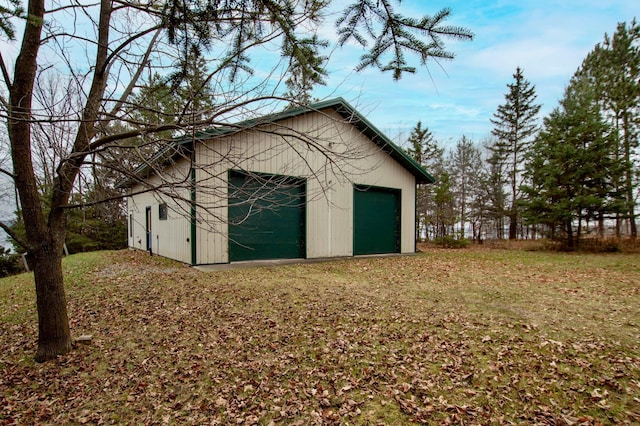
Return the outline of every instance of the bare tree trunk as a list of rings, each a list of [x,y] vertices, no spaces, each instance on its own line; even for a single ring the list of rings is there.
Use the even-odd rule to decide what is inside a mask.
[[[630,129],[631,125],[630,123],[631,119],[628,111],[625,111],[623,115],[622,125],[624,133],[623,140],[623,151],[625,167],[624,179],[625,191],[625,196],[628,207],[627,212],[630,226],[629,229],[630,235],[632,239],[637,239],[637,229],[635,219],[635,202],[633,194],[633,174],[634,176],[632,153],[631,133]]]
[[[628,203],[629,208],[628,209],[630,236],[633,240],[637,238],[637,228],[635,218],[635,201],[633,195],[632,171],[628,169],[626,180],[627,178],[626,187],[626,196]]]
[[[36,287],[36,299],[39,322],[38,327],[39,332],[38,339],[38,345],[35,360],[41,362],[52,359],[59,355],[65,354],[71,350],[71,338],[68,319],[66,295],[64,290],[62,269],[61,264],[63,247],[60,241],[64,242],[64,236],[57,238],[53,238],[33,254],[34,264],[34,276]]]
[[[89,149],[90,140],[95,134],[95,125],[106,82],[106,64],[111,5],[109,0],[101,0],[100,27],[94,75],[73,149],[74,154],[58,168],[58,176],[53,180],[52,197],[49,216],[45,218],[35,175],[31,150],[32,139],[32,101],[44,12],[44,0],[30,0],[28,14],[32,18],[26,21],[22,46],[15,65],[14,81],[10,85],[10,98],[8,127],[11,146],[16,188],[19,194],[26,231],[26,247],[33,263],[39,330],[36,361],[42,362],[71,351],[71,341],[62,271],[62,255],[65,238],[65,208],[84,158]]]
[[[510,221],[509,228],[509,240],[516,240],[517,238],[517,213],[515,210],[515,206],[509,216]]]
[[[580,243],[580,239],[582,234],[583,223],[582,216],[582,212],[580,212],[578,219],[578,225],[575,238],[575,247],[578,248]]]
[[[64,241],[64,220],[53,220],[57,224],[53,228],[46,222],[35,177],[31,149],[32,96],[37,68],[37,62],[44,12],[44,0],[33,0],[29,2],[29,19],[25,21],[24,36],[20,52],[16,60],[14,78],[10,85],[10,92],[8,130],[11,146],[16,188],[19,195],[26,232],[27,248],[33,264],[36,289],[39,331],[36,361],[41,362],[69,352],[71,348],[71,342],[61,264],[62,252]]]
[[[601,212],[598,213],[598,217],[597,232],[598,238],[603,239],[605,234],[604,214]]]
[[[620,118],[618,113],[616,113],[615,118],[615,126],[617,137],[616,135],[615,150],[615,160],[616,164],[619,164],[621,160],[620,157],[620,143],[619,138],[620,130]],[[617,239],[620,240],[621,238],[621,223],[622,219],[619,211],[616,211],[615,220],[615,234]],[[616,174],[614,185],[614,189],[616,194],[618,194],[620,189],[621,181],[620,183],[621,178]]]
[[[572,224],[571,219],[567,220],[565,226],[566,226],[567,240],[567,249],[572,250],[574,249],[574,238]]]

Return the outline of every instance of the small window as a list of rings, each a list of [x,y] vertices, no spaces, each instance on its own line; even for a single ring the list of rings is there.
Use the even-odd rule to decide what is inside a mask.
[[[134,223],[133,218],[133,214],[129,214],[129,236],[132,237],[133,237],[133,227]]]
[[[167,220],[167,205],[166,203],[163,203],[159,204],[159,220]]]

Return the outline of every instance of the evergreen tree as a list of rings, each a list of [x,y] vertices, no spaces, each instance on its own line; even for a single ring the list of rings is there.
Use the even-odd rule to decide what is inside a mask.
[[[411,132],[407,140],[410,145],[406,152],[418,163],[424,166],[432,166],[434,161],[442,156],[443,149],[439,147],[431,131],[427,127],[423,128],[420,120]]]
[[[594,218],[601,219],[616,209],[616,204],[612,201],[613,187],[612,177],[616,175],[618,163],[612,157],[615,135],[603,118],[592,86],[584,79],[574,76],[560,105],[544,121],[544,128],[540,133],[531,150],[527,167],[528,185],[523,185],[522,189],[529,197],[522,203],[526,220],[531,223],[544,224],[549,228],[553,237],[561,239],[569,250],[578,247],[585,222]]]
[[[488,233],[488,228],[493,220],[491,208],[492,199],[491,174],[486,162],[481,163],[476,172],[477,176],[469,206],[470,208],[469,221],[471,225],[472,237],[475,241],[481,244]]]
[[[437,142],[432,133],[427,127],[422,128],[422,123],[419,121],[411,132],[407,141],[409,145],[407,153],[438,181],[443,169],[443,157],[444,149],[439,147]],[[435,190],[434,185],[419,185],[417,189],[417,236],[419,240],[423,233],[427,239],[433,238],[436,234],[435,215],[436,209],[434,200]]]
[[[603,43],[597,45],[582,64],[581,74],[595,86],[600,102],[619,136],[615,156],[624,168],[615,185],[624,195],[626,208],[624,212],[629,224],[628,231],[632,238],[637,238],[637,229],[635,207],[637,201],[635,190],[638,186],[638,176],[634,171],[636,165],[640,134],[640,27],[634,19],[628,27],[626,23],[619,23],[613,37],[606,35]],[[616,220],[616,232],[619,237],[621,233],[620,220]]]
[[[165,77],[156,72],[132,95],[132,101],[126,113],[126,119],[102,127],[103,136],[116,135],[132,131],[136,132],[147,127],[151,124],[157,126],[167,125],[167,129],[148,133],[142,131],[139,136],[121,139],[93,155],[92,177],[93,181],[92,194],[96,196],[102,193],[109,201],[122,191],[116,188],[116,183],[122,179],[123,171],[130,171],[141,165],[146,163],[172,139],[188,132],[194,132],[202,126],[207,126],[216,113],[215,94],[211,86],[207,62],[196,53],[191,52],[189,61],[184,67]],[[183,124],[179,126],[170,125],[177,120]],[[110,202],[106,205],[115,205]]]
[[[21,4],[20,0],[7,0],[5,5],[0,5],[0,33],[4,34],[5,37],[10,40],[15,40],[15,27],[11,21],[11,18],[15,17],[19,17],[24,18],[25,11]]]
[[[176,71],[165,76],[155,72],[133,97],[130,114],[132,118],[131,126],[138,127],[151,123],[158,124],[169,123],[177,119],[183,123],[182,127],[197,126],[204,122],[214,115],[215,101],[215,95],[211,83],[211,75],[205,58],[196,50],[190,50],[183,65],[176,64]],[[172,131],[157,132],[153,135],[156,139],[176,136],[182,132],[180,128]]]
[[[426,65],[428,59],[445,60],[453,59],[453,54],[443,49],[442,37],[468,40],[472,35],[469,31],[463,28],[454,26],[442,26],[443,21],[451,14],[450,9],[443,9],[432,16],[424,16],[420,19],[402,16],[394,12],[392,1],[388,0],[380,0],[375,2],[368,0],[360,0],[352,3],[344,9],[343,13],[337,22],[339,39],[339,45],[343,45],[349,41],[353,41],[364,47],[368,47],[367,41],[373,35],[377,35],[372,46],[368,48],[368,52],[362,55],[356,70],[361,71],[369,67],[377,68],[384,72],[392,71],[394,80],[398,80],[404,73],[415,73],[416,68],[408,64],[406,57],[406,52],[412,52],[418,54],[422,65]],[[382,24],[383,29],[378,35],[375,31],[375,22]],[[416,35],[428,34],[430,39],[426,42]],[[387,64],[383,64],[383,58],[391,52],[391,58]]]
[[[328,58],[320,53],[320,48],[327,47],[328,42],[319,40],[315,34],[314,36],[301,40],[295,47],[303,51],[303,56],[306,60],[306,64],[296,64],[297,56],[293,56],[292,52],[288,52],[290,56],[289,72],[285,84],[288,90],[284,95],[285,98],[290,99],[289,107],[294,107],[311,104],[314,100],[311,93],[315,86],[319,85],[324,86],[326,83],[327,72],[325,68],[325,64]]]
[[[497,138],[491,148],[495,156],[495,160],[503,164],[507,182],[509,186],[510,205],[507,214],[509,218],[509,239],[516,239],[520,213],[518,206],[520,195],[519,188],[521,181],[526,155],[537,130],[537,116],[541,106],[535,103],[536,98],[535,87],[524,78],[522,69],[518,67],[514,76],[514,82],[507,85],[509,90],[505,97],[505,103],[499,106],[491,121],[495,126],[491,133]]]
[[[208,121],[210,117],[214,116],[215,98],[214,92],[211,86],[211,73],[209,72],[206,59],[197,51],[189,51],[186,65],[180,73],[171,75],[172,88],[180,109],[179,115],[185,118],[185,122],[197,127],[199,123]],[[170,100],[165,100],[166,105],[170,108],[172,104]]]
[[[435,231],[435,238],[446,237],[451,235],[454,231],[454,225],[456,220],[455,213],[454,196],[452,190],[451,177],[448,172],[443,171],[434,188],[434,209],[433,224]]]
[[[186,93],[186,91],[174,89],[169,79],[163,77],[156,72],[149,79],[139,90],[133,97],[132,107],[127,116],[131,118],[124,124],[129,127],[137,128],[143,126],[148,122],[159,124],[168,122],[172,120],[181,113],[185,106],[185,102],[180,95]],[[161,132],[157,132],[150,135],[143,135],[143,137],[150,137],[154,139],[162,139],[167,140],[175,136],[176,130],[166,130]],[[110,132],[117,133],[125,129],[117,125]]]

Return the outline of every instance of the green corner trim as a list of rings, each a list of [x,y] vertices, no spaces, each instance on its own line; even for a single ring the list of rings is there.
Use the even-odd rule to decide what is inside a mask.
[[[191,252],[191,264],[196,266],[197,262],[197,248],[196,239],[197,235],[196,218],[196,171],[192,165],[190,179],[191,179],[190,198],[191,203],[190,214],[191,228],[190,232]]]

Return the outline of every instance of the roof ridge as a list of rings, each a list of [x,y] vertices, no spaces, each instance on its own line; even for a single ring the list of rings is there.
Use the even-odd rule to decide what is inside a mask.
[[[201,131],[189,136],[183,136],[175,139],[174,143],[161,150],[150,159],[149,163],[160,159],[171,150],[178,150],[175,146],[184,146],[195,141],[201,141],[223,136],[237,131],[241,131],[258,126],[268,124],[309,113],[318,112],[323,109],[332,108],[346,119],[362,133],[375,143],[416,177],[416,183],[434,183],[435,179],[419,164],[402,149],[377,128],[342,97],[337,97],[307,105],[303,105],[293,108],[248,119],[232,124],[224,125]],[[135,175],[144,174],[149,168],[149,164],[145,163],[137,168],[134,172]]]

